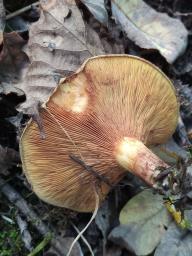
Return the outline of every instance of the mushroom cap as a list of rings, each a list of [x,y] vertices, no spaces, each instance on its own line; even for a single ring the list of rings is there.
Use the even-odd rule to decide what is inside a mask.
[[[94,189],[97,188],[101,203],[112,188],[105,182],[106,178],[113,185],[117,184],[126,172],[123,168],[119,167],[115,157],[115,146],[125,137],[131,137],[140,140],[146,145],[163,144],[173,133],[177,124],[179,108],[174,88],[170,80],[156,66],[145,60],[137,57],[126,55],[108,55],[94,57],[87,60],[75,74],[62,80],[47,102],[40,110],[40,116],[42,120],[46,139],[41,139],[37,124],[31,120],[24,131],[20,143],[21,157],[24,171],[35,193],[43,200],[54,205],[68,208],[82,212],[89,212],[95,209],[95,196]],[[81,160],[88,166],[92,167],[91,171],[85,168],[71,157],[72,155]],[[96,177],[94,172],[98,173],[100,178]]]

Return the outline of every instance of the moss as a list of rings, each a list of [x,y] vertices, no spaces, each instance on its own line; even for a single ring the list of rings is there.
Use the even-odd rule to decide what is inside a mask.
[[[23,255],[24,251],[25,251],[23,243],[21,239],[20,233],[16,226],[12,224],[7,223],[3,222],[5,223],[0,223],[1,230],[0,233],[0,256],[14,256]]]

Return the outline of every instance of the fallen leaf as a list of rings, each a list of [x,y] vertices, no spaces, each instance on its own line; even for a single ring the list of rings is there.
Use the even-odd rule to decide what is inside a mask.
[[[169,63],[173,63],[178,56],[182,54],[185,50],[187,45],[187,37],[188,33],[186,29],[180,20],[170,17],[166,14],[158,12],[141,0],[111,0],[112,7],[112,11],[113,15],[119,24],[120,23],[127,36],[139,46],[143,48],[150,49],[157,49],[166,59]]]
[[[57,238],[52,239],[52,245],[50,249],[45,253],[44,252],[44,256],[63,256],[67,255],[67,254],[72,243],[74,239],[73,237],[62,237],[64,238],[57,236],[59,237],[55,237]],[[71,252],[70,256],[83,256],[83,253],[80,246],[78,242],[74,245],[74,246]]]
[[[10,84],[15,83],[19,80],[22,74],[22,70],[28,65],[28,58],[24,52],[23,53],[22,49],[26,43],[26,41],[16,32],[13,32],[9,33],[4,33],[3,44],[3,48],[0,54],[0,82],[6,82]]]
[[[19,131],[21,126],[21,122],[23,118],[23,114],[21,113],[19,113],[14,116],[12,116],[5,119],[8,121],[17,128],[18,132]]]
[[[192,232],[192,210],[188,210],[188,209],[192,209],[191,205],[192,193],[192,165],[191,165],[187,166],[187,167],[185,171],[185,174],[186,176],[183,182],[183,188],[185,195],[189,199],[191,200],[188,202],[186,202],[186,206],[183,208],[185,208],[184,211],[184,218],[188,221],[189,221],[191,225],[190,229]]]
[[[115,222],[116,217],[118,217],[117,209],[116,208],[114,202],[114,200],[105,200],[99,209],[95,219],[95,222],[100,230],[103,236],[104,240],[105,241],[112,225],[114,226],[115,225],[114,221]]]
[[[188,84],[183,83],[181,80],[175,80],[174,83],[175,86],[178,94],[179,96],[181,112],[182,112],[185,119],[187,118],[191,119],[192,111],[192,89],[190,85]],[[191,64],[192,66],[192,63]]]
[[[171,139],[165,144],[164,144],[156,146],[151,147],[151,150],[163,160],[167,163],[170,164],[176,164],[180,158],[187,160],[189,156],[186,150],[181,147],[172,139]]]
[[[81,0],[82,4],[83,2],[89,10],[94,16],[98,21],[105,25],[109,24],[108,23],[108,15],[107,11],[105,7],[105,3],[104,0]]]
[[[108,256],[121,256],[122,254],[122,249],[121,248],[114,245],[111,245],[110,248],[107,248],[105,254],[103,255]]]
[[[8,175],[6,174],[8,174],[8,170],[13,166],[17,164],[17,163],[21,161],[20,160],[19,153],[13,149],[9,148],[5,148],[0,145],[0,174]]]
[[[21,90],[17,90],[13,85],[13,83],[14,83],[20,79],[22,69],[28,64],[28,59],[26,55],[22,50],[23,46],[27,43],[26,42],[18,33],[14,32],[8,33],[4,33],[5,21],[5,14],[4,10],[3,1],[1,1],[0,6],[0,44],[1,48],[0,53],[0,94],[4,94],[15,93],[19,95],[20,96],[24,94]]]
[[[13,31],[16,31],[20,33],[28,32],[30,24],[30,23],[23,19],[24,18],[20,16],[16,16],[9,20],[7,22],[8,27]]]
[[[35,107],[40,103],[46,101],[52,91],[57,85],[60,78],[72,73],[81,65],[84,60],[91,56],[96,55],[103,54],[104,52],[101,42],[98,36],[83,20],[80,12],[73,0],[49,0],[45,1],[41,0],[41,14],[39,20],[31,26],[28,45],[26,51],[30,59],[31,64],[25,74],[22,83],[18,84],[18,87],[24,91],[28,100],[18,108],[19,110],[29,114],[33,113]]]
[[[14,87],[14,85],[10,83],[2,82],[1,81],[0,88],[0,94],[9,95],[7,94],[13,93],[19,95],[17,96],[21,96],[24,95],[23,91],[21,89]]]
[[[118,244],[133,252],[137,255],[147,255],[154,251],[154,250],[159,243],[165,232],[165,227],[169,226],[170,218],[168,213],[163,204],[163,200],[161,196],[156,194],[153,194],[151,190],[145,190],[138,194],[131,199],[127,203],[121,211],[119,219],[120,219],[120,225],[114,229],[112,231],[109,236],[109,239]]]
[[[172,223],[169,227],[162,239],[155,252],[154,256],[163,256],[167,255],[174,256],[187,256],[192,255],[192,234],[191,232],[186,230],[182,230],[182,229],[177,227],[175,223]]]

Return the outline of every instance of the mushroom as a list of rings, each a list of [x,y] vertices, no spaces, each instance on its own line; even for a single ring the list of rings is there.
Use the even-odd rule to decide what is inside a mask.
[[[149,150],[147,146],[165,143],[175,130],[177,124],[179,108],[173,85],[163,72],[151,63],[138,57],[126,55],[109,55],[107,56],[99,56],[88,59],[76,73],[62,80],[48,100],[39,111],[43,123],[46,139],[41,139],[37,124],[31,119],[24,131],[20,143],[20,149],[24,172],[34,191],[41,199],[51,204],[72,209],[81,212],[89,212],[94,210],[95,204],[95,186],[101,203],[105,198],[112,186],[116,185],[129,170],[153,187],[156,170],[159,166],[168,167],[165,163]]]

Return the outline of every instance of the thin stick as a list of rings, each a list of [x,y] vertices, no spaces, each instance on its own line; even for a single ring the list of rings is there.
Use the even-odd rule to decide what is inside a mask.
[[[72,154],[68,155],[70,156],[70,158],[85,168],[87,171],[92,173],[95,177],[101,181],[105,182],[108,186],[113,187],[113,186],[107,178],[103,175],[98,174],[94,169],[92,166],[86,165],[86,163],[77,157]]]
[[[27,226],[28,226],[26,221],[22,219],[20,215],[18,214],[17,213],[16,219],[20,232],[22,240],[24,244],[26,249],[30,251],[32,251],[33,248],[31,244],[32,240],[31,234],[30,233],[28,229],[27,230]]]
[[[174,16],[188,16],[192,15],[192,12],[184,13],[179,12],[175,12],[174,14],[173,12]]]
[[[14,12],[9,14],[6,16],[6,20],[8,20],[25,12],[28,11],[37,6],[41,4],[40,3],[39,1],[37,2],[36,2],[32,4],[18,10]]]
[[[94,219],[95,218],[98,211],[99,205],[99,196],[96,190],[97,189],[94,189],[96,202],[95,207],[95,209],[90,220],[80,233],[79,233],[72,243],[68,252],[66,256],[70,256],[72,250],[75,244],[82,235],[87,229]]]
[[[88,248],[91,254],[91,256],[94,256],[93,250],[92,249],[86,238],[82,235],[81,234],[81,238],[85,244]],[[71,224],[78,234],[80,233],[80,231],[75,225],[72,221]]]

